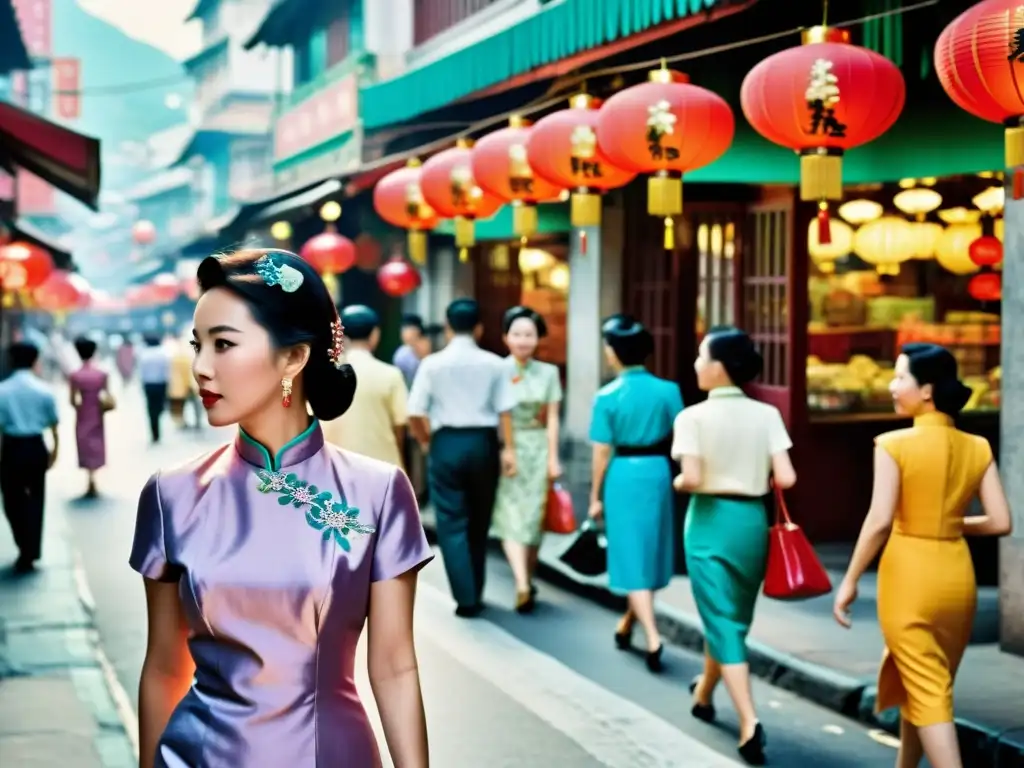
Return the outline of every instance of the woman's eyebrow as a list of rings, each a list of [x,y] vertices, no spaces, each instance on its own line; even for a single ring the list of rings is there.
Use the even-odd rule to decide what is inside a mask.
[[[218,325],[209,328],[207,332],[210,335],[221,333],[241,333],[242,331],[234,327],[227,325]]]

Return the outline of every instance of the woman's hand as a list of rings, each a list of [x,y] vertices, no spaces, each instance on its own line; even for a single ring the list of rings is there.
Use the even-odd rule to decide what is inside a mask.
[[[548,466],[548,475],[550,480],[555,480],[562,476],[563,472],[559,459],[555,456],[549,457]]]
[[[672,485],[674,489],[677,493],[684,493],[686,490],[684,482],[684,475],[680,472],[673,480]]]
[[[835,619],[842,627],[849,629],[852,625],[852,620],[850,614],[850,609],[852,605],[856,600],[858,596],[858,590],[857,583],[844,578],[836,594],[834,602],[833,613]]]
[[[590,519],[597,520],[603,517],[603,502],[594,499],[590,504],[588,511],[588,515]]]
[[[517,465],[516,454],[513,448],[506,447],[502,450],[500,455],[501,459],[501,464],[502,474],[507,477],[514,477],[517,473]]]

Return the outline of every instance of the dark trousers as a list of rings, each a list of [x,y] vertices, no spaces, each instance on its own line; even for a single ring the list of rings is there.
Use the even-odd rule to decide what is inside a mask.
[[[496,430],[492,428],[474,428],[458,429],[442,428],[432,435],[428,471],[429,486],[436,517],[436,532],[452,594],[460,607],[472,607],[482,602],[486,564],[487,542],[500,472],[499,444]]]
[[[42,436],[18,437],[4,435],[0,446],[0,494],[15,543],[19,551],[19,561],[29,563],[40,559],[45,498],[45,476],[48,468],[49,454]]]
[[[152,438],[154,442],[160,441],[160,420],[166,406],[167,394],[167,383],[145,383],[144,390]]]

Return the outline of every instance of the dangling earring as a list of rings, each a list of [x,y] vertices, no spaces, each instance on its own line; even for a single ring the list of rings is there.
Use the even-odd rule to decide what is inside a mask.
[[[292,380],[288,378],[284,378],[281,383],[282,391],[282,406],[286,408],[290,407],[292,400]]]

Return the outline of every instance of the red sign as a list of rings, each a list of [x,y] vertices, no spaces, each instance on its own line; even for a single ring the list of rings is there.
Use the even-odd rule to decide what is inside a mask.
[[[274,160],[279,161],[293,156],[352,130],[356,127],[358,119],[358,82],[356,74],[351,74],[325,87],[279,117],[274,129]]]
[[[52,26],[51,22],[52,0],[13,0],[13,5],[21,30],[23,39],[30,56],[37,57],[44,57],[49,56],[52,50]]]
[[[53,63],[55,102],[56,113],[59,118],[69,120],[77,119],[80,115],[81,109],[80,87],[81,83],[81,63],[79,59],[73,58],[54,58]]]
[[[0,202],[7,201],[13,201],[15,198],[15,184],[14,177],[0,167]]]
[[[17,169],[17,210],[20,215],[51,215],[55,213],[55,201],[54,188],[44,180],[23,169]]]

